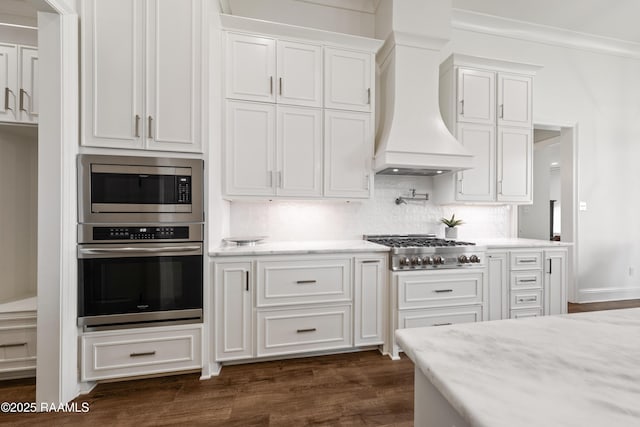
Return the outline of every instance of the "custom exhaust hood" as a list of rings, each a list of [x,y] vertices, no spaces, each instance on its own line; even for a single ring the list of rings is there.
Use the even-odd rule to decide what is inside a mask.
[[[381,71],[378,105],[380,109],[379,124],[376,139],[375,171],[379,174],[429,176],[447,172],[472,168],[473,156],[448,130],[442,119],[439,106],[439,76],[440,50],[449,41],[451,30],[451,0],[430,1],[418,0],[382,0],[378,10],[377,25],[387,29],[386,41],[376,57]]]

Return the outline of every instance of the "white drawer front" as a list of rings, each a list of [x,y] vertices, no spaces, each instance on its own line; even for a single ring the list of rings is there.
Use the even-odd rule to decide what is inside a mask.
[[[272,261],[258,262],[257,301],[257,307],[306,303],[320,303],[342,301],[347,301],[351,299],[351,259],[346,259],[302,260]]]
[[[9,327],[0,329],[0,372],[8,372],[35,368],[37,351],[36,348],[36,330],[35,326],[30,326],[26,327]]]
[[[87,333],[82,338],[82,381],[141,375],[192,369],[200,369],[202,365],[201,348],[201,326],[196,328],[188,328],[159,331],[156,327],[154,332],[141,330],[131,332]]]
[[[519,308],[532,307],[542,307],[542,291],[540,290],[530,289],[532,290],[527,290],[511,291],[511,309]]]
[[[453,324],[477,322],[482,320],[482,307],[478,305],[471,306],[438,308],[418,310],[403,310],[398,313],[398,325],[400,329],[409,328],[431,326],[441,326]]]
[[[483,272],[470,272],[450,271],[448,272],[402,273],[398,274],[398,305],[400,309],[472,303],[482,303]]]
[[[350,347],[352,342],[351,331],[351,306],[336,306],[307,309],[296,309],[258,312],[258,356],[306,352]]]
[[[542,310],[541,308],[530,308],[526,309],[517,309],[511,310],[510,314],[510,318],[515,319],[525,318],[532,317],[538,317],[543,315]]]
[[[542,272],[539,270],[527,271],[529,270],[524,270],[511,273],[511,278],[510,283],[511,289],[515,290],[520,289],[533,289],[531,288],[541,289],[543,284],[542,279]]]
[[[510,262],[511,270],[542,269],[542,251],[511,251]]]

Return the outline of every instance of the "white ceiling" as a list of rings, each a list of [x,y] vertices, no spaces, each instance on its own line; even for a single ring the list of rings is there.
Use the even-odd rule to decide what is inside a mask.
[[[523,21],[566,29],[579,32],[640,43],[640,0],[453,0],[453,7]]]

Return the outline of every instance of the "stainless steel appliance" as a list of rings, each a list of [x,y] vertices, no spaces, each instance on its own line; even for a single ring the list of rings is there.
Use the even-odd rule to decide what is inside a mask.
[[[141,223],[172,222],[194,223],[203,221],[203,160],[193,159],[91,155],[80,155],[78,159],[79,205],[79,223]]]
[[[429,270],[483,268],[485,264],[484,255],[486,248],[469,242],[441,239],[432,234],[417,235],[365,235],[364,240],[390,247],[390,256],[389,265],[392,271]]]
[[[88,330],[110,329],[167,324],[202,322],[203,292],[203,161],[195,159],[185,159],[82,155],[78,159],[79,192],[78,259],[78,325]]]

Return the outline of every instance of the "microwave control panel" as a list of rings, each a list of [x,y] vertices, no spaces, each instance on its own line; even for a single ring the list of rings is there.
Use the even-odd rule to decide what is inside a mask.
[[[93,240],[97,241],[110,240],[125,240],[129,241],[148,240],[184,240],[189,238],[189,227],[183,226],[155,227],[128,227],[93,227]]]

